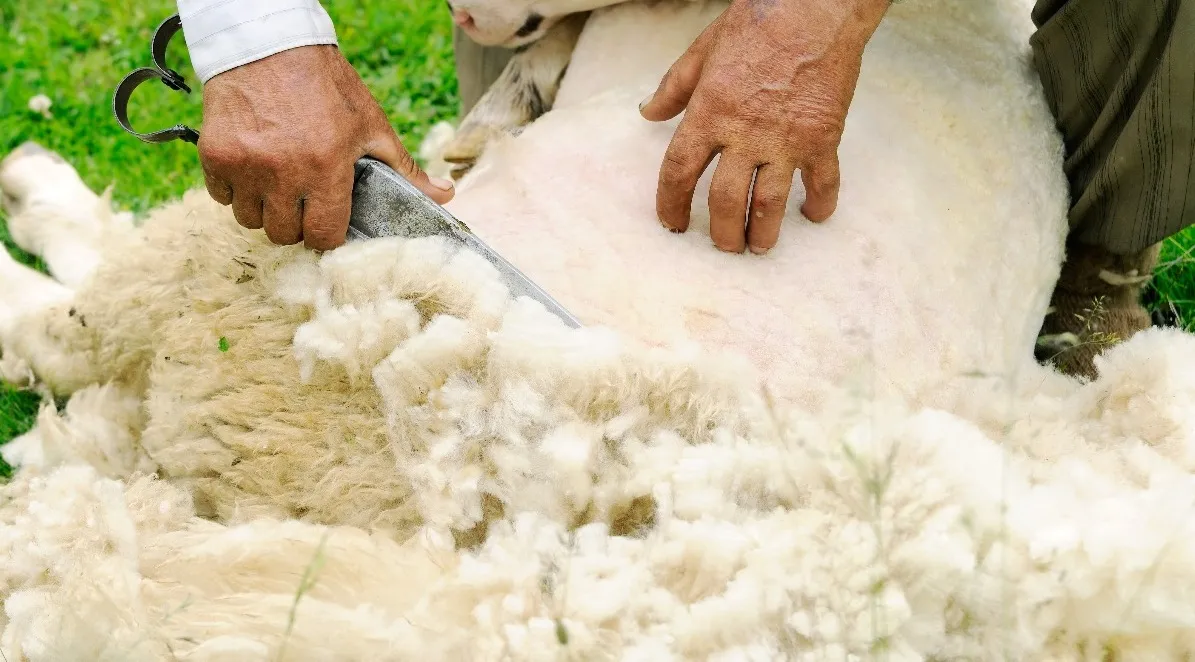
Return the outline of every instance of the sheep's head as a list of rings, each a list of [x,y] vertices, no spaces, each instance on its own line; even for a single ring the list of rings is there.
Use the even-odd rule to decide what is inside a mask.
[[[474,41],[482,45],[514,48],[536,41],[563,17],[573,12],[572,8],[565,6],[571,3],[557,0],[446,0],[454,22]]]

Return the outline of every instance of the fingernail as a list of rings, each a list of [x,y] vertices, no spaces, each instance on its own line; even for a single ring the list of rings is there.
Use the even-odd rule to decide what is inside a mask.
[[[454,184],[451,180],[435,177],[429,177],[430,183],[437,188],[445,191],[452,190]]]
[[[749,246],[749,250],[756,255],[765,255],[770,249],[766,248],[762,248],[754,246]]]
[[[643,108],[651,101],[654,96],[654,92],[649,94],[646,98],[641,101],[638,107],[640,112],[642,112]]]

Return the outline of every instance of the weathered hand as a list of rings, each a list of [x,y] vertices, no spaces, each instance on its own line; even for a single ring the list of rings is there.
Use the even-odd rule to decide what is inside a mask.
[[[681,233],[689,226],[692,201],[698,181],[715,156],[721,154],[710,189],[711,238],[723,251],[764,253],[776,245],[795,171],[800,170],[807,194],[802,211],[811,221],[823,222],[835,211],[839,188],[838,146],[859,75],[864,48],[880,22],[891,0],[733,0],[729,8],[708,27],[669,71],[639,112],[653,122],[672,118],[688,107],[666,152],[659,177],[656,209],[662,225]]]
[[[246,228],[263,230],[275,244],[290,245],[303,241],[307,248],[327,250],[343,244],[349,222],[355,162],[366,154],[386,163],[441,205],[453,197],[451,181],[431,179],[414,162],[360,77],[335,46],[318,45],[294,48],[230,70],[209,79],[203,90],[204,120],[198,147],[209,195],[222,204],[231,204],[236,220]]]

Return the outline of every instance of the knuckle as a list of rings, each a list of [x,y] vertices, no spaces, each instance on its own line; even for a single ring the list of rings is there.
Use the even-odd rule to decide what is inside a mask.
[[[786,195],[777,191],[756,192],[754,204],[754,215],[762,219],[767,220],[782,216],[785,210],[786,202]]]
[[[681,170],[686,169],[689,159],[682,148],[674,145],[669,148],[666,152],[663,159],[664,165],[670,167],[674,170],[680,169]]]
[[[692,159],[677,152],[671,151],[665,155],[660,174],[660,184],[670,190],[689,192],[695,190],[696,183],[693,171]]]
[[[247,162],[251,164],[255,170],[270,172],[278,172],[284,170],[287,166],[290,160],[282,151],[254,150],[248,154]]]
[[[663,193],[670,195],[676,195],[681,194],[691,196],[695,191],[695,187],[689,179],[677,173],[670,172],[661,176],[659,184]]]
[[[240,158],[240,151],[234,146],[221,141],[205,141],[201,139],[198,151],[202,164],[213,173],[220,173],[236,166]]]
[[[820,155],[828,155],[836,153],[841,138],[842,130],[842,124],[826,120],[814,124],[806,130],[805,141],[813,153]]]
[[[673,64],[668,70],[664,77],[661,95],[667,97],[675,96],[676,90],[684,83],[685,73],[685,63],[682,61]]]
[[[737,200],[735,195],[731,191],[724,187],[711,187],[709,195],[709,206],[714,213],[727,214],[731,214],[735,213],[736,204],[742,202]]]
[[[329,149],[323,149],[310,152],[306,155],[304,161],[310,165],[313,169],[319,172],[328,172],[335,168],[342,159],[343,154],[335,150]]]
[[[396,143],[397,153],[396,159],[400,167],[405,170],[407,175],[417,175],[423,173],[417,165],[408,151],[403,148],[401,144]]]
[[[208,143],[200,149],[200,158],[203,163],[212,173],[222,177],[235,178],[247,170],[260,168],[274,156],[268,151],[255,149],[252,145],[240,140],[221,139]]]
[[[276,173],[292,170],[297,163],[315,171],[322,171],[334,164],[339,151],[334,146],[317,141],[296,145],[276,144],[264,144],[241,136],[230,138],[218,138],[200,146],[200,161],[215,175],[237,175],[249,172],[261,172]]]
[[[696,70],[693,64],[683,58],[672,65],[662,77],[655,94],[656,97],[670,103],[676,102],[682,98],[686,91],[692,84]]]
[[[313,141],[292,153],[281,157],[291,170],[298,170],[309,174],[309,178],[314,182],[321,184],[327,181],[328,176],[342,171],[347,163],[351,164],[352,156],[352,148],[334,141]]]
[[[836,169],[822,168],[811,172],[807,188],[820,195],[825,195],[833,193],[840,187],[840,178]]]

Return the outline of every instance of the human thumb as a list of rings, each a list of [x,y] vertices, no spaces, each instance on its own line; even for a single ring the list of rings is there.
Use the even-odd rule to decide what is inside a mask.
[[[389,135],[384,138],[368,151],[369,155],[383,162],[409,181],[418,189],[439,204],[446,204],[454,197],[455,191],[453,182],[449,180],[430,176],[417,164],[391,128],[387,125]]]
[[[672,66],[665,75],[656,90],[640,103],[639,110],[642,117],[650,121],[663,121],[671,119],[683,111],[688,104],[701,75],[708,47],[716,33],[713,26],[703,32],[698,38]]]

